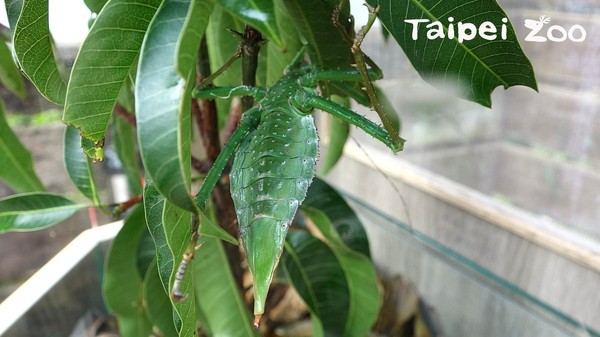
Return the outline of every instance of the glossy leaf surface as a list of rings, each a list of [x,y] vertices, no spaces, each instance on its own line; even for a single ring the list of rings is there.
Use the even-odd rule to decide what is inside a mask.
[[[348,284],[343,270],[331,249],[324,243],[307,233],[299,231],[291,231],[288,235],[284,253],[282,257],[282,266],[286,275],[308,307],[313,317],[317,317],[322,325],[318,330],[323,329],[326,335],[337,336],[342,336],[348,315],[350,302]]]
[[[311,186],[308,191],[307,196],[302,206],[304,208],[314,208],[323,212],[331,222],[335,230],[345,245],[354,251],[360,252],[366,256],[370,256],[369,245],[368,239],[366,233],[362,224],[354,212],[338,192],[329,185],[319,178],[315,178]]]
[[[0,178],[5,182],[15,191],[19,193],[39,191],[46,190],[34,171],[32,157],[29,151],[25,148],[7,123],[5,118],[3,105],[0,103],[0,158],[2,158],[2,164],[0,164]]]
[[[267,43],[262,48],[267,48],[266,71],[266,85],[270,86],[282,77],[285,69],[289,66],[291,62],[301,48],[302,44],[300,40],[300,36],[294,25],[289,23],[293,21],[286,8],[283,0],[274,0],[273,3],[277,27],[282,39],[282,46]]]
[[[381,305],[381,297],[378,287],[378,279],[370,259],[366,256],[348,248],[325,213],[316,209],[308,208],[303,210],[317,227],[332,250],[345,274],[348,285],[350,303],[343,334],[345,336],[361,337],[367,335],[373,325],[377,320],[379,309]]]
[[[258,332],[252,329],[252,323],[249,311],[244,300],[239,291],[235,280],[228,265],[228,260],[221,242],[212,238],[207,238],[201,248],[197,250],[193,265],[194,283],[198,304],[209,325],[207,328],[213,336],[236,336],[240,337],[251,336],[259,336]]]
[[[166,235],[167,244],[173,256],[175,266],[179,266],[181,260],[191,238],[191,214],[172,204],[165,200],[163,212],[163,224]],[[195,301],[193,273],[186,272],[180,285],[182,292],[188,296],[186,300],[173,303],[176,314],[175,326],[180,336],[194,336],[196,329],[196,324]],[[170,275],[169,280],[168,294],[172,294],[177,268],[174,268]]]
[[[299,33],[304,36],[308,44],[310,57],[312,62],[324,68],[337,68],[349,66],[351,58],[350,47],[342,38],[333,25],[331,17],[335,6],[340,2],[335,0],[288,0],[284,2],[287,8],[295,26]],[[349,9],[346,7],[341,16],[340,22],[344,24],[348,22],[349,13]]]
[[[100,204],[93,173],[91,159],[81,150],[81,137],[78,129],[71,127],[67,127],[64,136],[64,156],[66,169],[70,179],[81,193],[89,199],[96,205]]]
[[[83,132],[83,136],[94,141],[99,141],[104,138],[110,118],[120,90],[129,73],[131,67],[138,55],[145,34],[149,24],[161,2],[160,0],[114,0],[109,2],[95,20],[73,66],[71,79],[69,83],[63,119],[66,123],[78,128]]]
[[[25,99],[26,93],[24,82],[22,77],[14,62],[11,50],[9,48],[3,41],[0,45],[0,82],[10,91],[21,99]]]
[[[142,279],[137,269],[138,264],[137,247],[146,230],[143,207],[136,207],[125,221],[123,227],[113,241],[107,256],[102,287],[104,299],[111,312],[116,315],[119,325],[120,335],[125,336],[149,336],[152,326],[146,316],[143,304],[143,294]]]
[[[240,20],[252,26],[260,31],[264,35],[265,35],[278,46],[282,46],[282,40],[277,27],[274,13],[273,0],[216,0],[218,4],[224,7],[231,14]]]
[[[61,75],[54,56],[52,39],[49,31],[48,0],[23,0],[22,7],[13,35],[13,40],[14,50],[21,68],[24,73],[38,89],[41,94],[49,100],[60,105],[64,105],[67,86]]]
[[[384,0],[367,0],[372,6],[381,5],[378,17],[386,28],[400,45],[422,78],[436,85],[455,91],[462,97],[488,107],[491,106],[491,93],[498,85],[506,88],[517,85],[523,85],[538,90],[531,64],[521,49],[514,31],[507,18],[506,14],[495,0],[470,1],[466,6],[464,1],[458,0],[410,0],[406,1]],[[495,31],[485,34],[496,38],[484,39],[478,33],[473,39],[458,41],[458,22],[474,24],[478,28],[483,22],[490,22]],[[429,39],[426,25],[438,21],[442,24],[445,38]],[[429,20],[418,25],[404,21],[417,19]],[[454,32],[454,38],[449,38],[451,27]],[[502,29],[506,30],[505,40],[502,35]],[[452,17],[453,24],[449,25]]]
[[[158,272],[157,264],[155,259],[146,272],[143,282],[143,290],[145,305],[145,311],[148,317],[155,327],[161,332],[163,336],[177,336],[177,332],[173,320],[173,308],[168,295],[163,287]]]
[[[14,195],[0,199],[0,233],[8,231],[28,231],[42,229],[58,223],[68,218],[80,209],[88,207],[87,205],[76,204],[62,196],[48,193],[38,192]]]
[[[149,231],[155,243],[159,276],[165,292],[169,292],[169,286],[170,276],[174,269],[173,254],[168,245],[166,235],[163,224],[163,211],[165,203],[164,197],[160,195],[150,180],[146,180],[143,197],[145,217]]]
[[[142,176],[135,147],[137,143],[134,127],[120,117],[116,117],[114,120],[114,141],[117,154],[123,166],[123,169],[128,179],[128,182],[131,192],[137,195],[142,193]]]
[[[235,52],[239,43],[239,39],[234,36],[226,29],[232,29],[238,31],[243,31],[243,24],[239,21],[235,19],[225,10],[220,6],[215,6],[211,14],[209,24],[207,28],[206,35],[211,72],[217,71]],[[215,86],[240,85],[242,76],[241,69],[241,61],[236,61],[233,65],[226,70],[222,75],[216,78],[213,82]],[[226,123],[230,110],[232,98],[216,100],[219,128],[223,127]],[[208,74],[201,74],[206,77]]]
[[[344,246],[341,240],[330,237],[329,245],[304,232],[289,232],[286,251],[282,259],[285,273],[311,311],[311,316],[318,318],[314,323],[316,332],[323,330],[325,335],[361,337],[367,335],[377,318],[381,300],[377,284],[377,278],[373,266],[367,257],[351,250]]]
[[[179,51],[195,55],[189,48],[197,47],[199,42],[188,46],[178,45],[181,36],[186,34],[190,28],[195,36],[205,29],[201,26],[184,26],[190,5],[190,1],[167,0],[160,7],[150,26],[142,47],[136,83],[136,116],[140,151],[147,175],[151,177],[157,189],[170,202],[189,211],[197,211],[190,195],[190,162],[191,158],[190,145],[191,137],[190,92],[195,82],[195,58],[185,58],[185,64],[177,64]],[[193,23],[202,23],[199,19]],[[183,78],[179,72],[185,73]]]

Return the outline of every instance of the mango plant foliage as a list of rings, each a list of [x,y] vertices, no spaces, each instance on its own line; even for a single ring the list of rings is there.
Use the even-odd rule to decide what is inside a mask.
[[[4,110],[0,104],[0,179],[17,193],[0,199],[0,232],[36,230],[57,224],[83,208],[95,207],[126,218],[123,229],[115,239],[106,262],[103,291],[107,305],[118,318],[123,336],[146,336],[153,331],[165,336],[197,336],[199,327],[208,336],[259,336],[261,331],[251,329],[252,319],[244,294],[229,262],[239,240],[223,220],[223,200],[200,204],[194,197],[197,190],[196,180],[202,180],[212,163],[195,157],[201,152],[198,139],[216,130],[226,137],[237,124],[229,120],[237,108],[236,100],[217,100],[213,131],[203,120],[211,102],[192,100],[192,92],[198,81],[224,64],[248,36],[237,37],[227,30],[261,32],[263,40],[255,63],[238,61],[213,82],[217,85],[240,86],[254,70],[257,85],[268,86],[276,82],[304,44],[311,64],[325,69],[348,68],[354,61],[349,46],[331,20],[338,0],[82,0],[94,15],[88,36],[81,47],[70,71],[56,58],[54,40],[48,29],[48,0],[6,0],[5,5],[9,18],[12,43],[0,45],[0,82],[19,97],[25,97],[24,83],[19,70],[48,100],[64,106],[65,139],[63,155],[67,173],[81,195],[72,199],[46,191],[34,168],[32,157],[6,122]],[[460,0],[366,0],[373,7],[379,6],[378,18],[386,31],[402,48],[423,79],[437,85],[461,87],[460,97],[491,107],[491,93],[496,87],[522,85],[537,89],[532,67],[522,50],[509,20],[495,0],[479,0],[466,7]],[[334,189],[316,177],[287,238],[276,279],[295,288],[312,316],[313,336],[366,336],[377,319],[381,299],[367,237],[358,217]],[[100,190],[93,173],[95,163],[103,159],[105,146],[113,144],[137,205],[111,205]],[[494,40],[477,37],[460,41],[456,36],[430,39],[423,27],[429,22],[440,22],[444,35],[449,35],[451,23],[465,20],[479,26],[490,21],[499,34]],[[332,126],[331,154],[326,155],[325,171],[335,165],[348,135],[348,125],[337,120]],[[324,95],[337,95],[336,100],[348,104],[347,91],[361,89],[327,84],[320,87]],[[343,30],[355,32],[346,2],[338,19]],[[196,224],[200,245],[190,261],[185,259]],[[181,290],[186,299],[179,301],[170,294]],[[398,116],[391,116],[396,126],[400,124]],[[420,27],[406,20],[421,20]],[[217,182],[222,190],[228,179]],[[215,150],[205,143],[205,151]],[[371,105],[365,98],[360,104]]]

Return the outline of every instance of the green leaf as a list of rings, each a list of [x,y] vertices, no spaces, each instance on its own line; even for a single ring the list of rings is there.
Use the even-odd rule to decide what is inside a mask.
[[[11,50],[8,47],[5,43],[0,43],[0,82],[9,90],[21,99],[24,100],[26,96],[26,91],[23,79],[20,74],[20,73],[15,64]]]
[[[285,252],[282,256],[282,266],[288,279],[293,285],[308,307],[312,317],[317,317],[326,335],[337,336],[343,336],[345,326],[349,311],[350,302],[348,284],[344,272],[332,250],[324,243],[307,233],[300,231],[289,231],[285,247]]]
[[[6,0],[4,1],[7,14],[11,32],[12,35],[14,35],[15,28],[17,24],[17,22],[23,6],[23,0]]]
[[[267,48],[267,58],[266,85],[270,86],[282,77],[284,71],[290,64],[293,59],[302,46],[298,32],[294,26],[289,24],[292,19],[287,11],[283,0],[274,0],[273,3],[277,27],[282,40],[282,46],[278,46],[273,44],[267,44],[262,48]]]
[[[121,336],[148,336],[152,329],[152,325],[146,317],[143,302],[143,293],[142,280],[138,272],[138,262],[137,247],[146,230],[143,207],[136,207],[126,220],[122,228],[112,243],[107,256],[102,287],[104,300],[112,313],[116,315]]]
[[[286,243],[286,253],[282,259],[285,273],[309,308],[313,317],[317,317],[321,327],[317,326],[317,331],[322,328],[326,335],[360,337],[367,335],[377,318],[381,301],[377,283],[377,278],[373,266],[368,258],[347,248],[342,241],[331,236],[329,246],[304,232],[291,232]],[[328,234],[334,233],[332,227]]]
[[[196,59],[202,38],[208,25],[208,21],[214,5],[213,1],[207,0],[193,0],[190,5],[177,46],[177,69],[180,76],[185,78],[191,70],[195,70]]]
[[[135,130],[133,126],[119,117],[115,116],[114,121],[114,133],[113,137],[117,154],[123,166],[123,169],[128,179],[128,184],[132,193],[138,195],[142,193],[142,187],[141,182],[142,176],[135,147],[137,143],[136,141]]]
[[[143,43],[136,83],[136,115],[139,147],[147,175],[151,177],[158,191],[172,203],[187,210],[195,212],[196,208],[190,195],[190,165],[191,158],[190,145],[191,133],[190,96],[195,80],[195,58],[187,57],[184,64],[176,64],[179,59],[178,51],[186,51],[186,55],[193,55],[190,46],[178,45],[181,36],[185,38],[189,34],[195,34],[205,29],[184,25],[190,6],[190,1],[166,0],[159,9],[149,28]],[[178,72],[183,70],[185,77],[181,77]]]
[[[226,231],[221,227],[216,224],[202,211],[200,211],[200,221],[199,234],[202,235],[226,241],[234,245],[238,245],[239,243],[237,239],[232,236]]]
[[[81,137],[80,147],[85,155],[93,160],[94,162],[103,161],[104,157],[104,153],[103,148],[104,144],[104,140],[96,142],[84,137]]]
[[[305,37],[309,47],[309,52],[312,62],[324,68],[338,68],[350,65],[351,57],[350,47],[341,37],[339,33],[332,24],[332,14],[335,7],[340,1],[334,0],[286,0],[285,3],[288,9],[289,14],[299,33]],[[348,22],[349,18],[349,9],[347,5],[341,15],[340,22]]]
[[[249,336],[259,336],[258,331],[251,329],[252,323],[249,311],[244,300],[239,291],[229,266],[229,262],[221,242],[215,239],[207,238],[201,248],[197,250],[193,265],[193,269],[197,299],[200,309],[205,316],[205,320],[209,325],[206,329],[211,332],[211,336],[217,337],[234,336],[240,337]]]
[[[86,205],[76,204],[62,196],[48,193],[38,192],[27,193],[10,196],[0,199],[0,233],[8,231],[29,231],[42,229],[58,223],[68,218],[80,209],[89,207]]]
[[[94,205],[99,205],[100,201],[97,190],[94,178],[91,160],[81,149],[81,137],[78,130],[72,127],[67,127],[64,136],[64,155],[65,165],[68,175],[79,191],[89,199],[93,201]]]
[[[168,245],[164,226],[163,225],[163,211],[165,203],[164,197],[160,195],[150,180],[146,179],[143,198],[145,217],[149,231],[155,243],[158,269],[165,293],[169,291],[169,287],[170,277],[174,269],[173,254]]]
[[[211,14],[206,33],[206,39],[208,50],[211,71],[214,72],[222,66],[235,52],[240,41],[230,33],[227,29],[232,29],[240,32],[243,28],[242,23],[236,20],[226,11],[220,6],[215,6]],[[214,86],[240,85],[242,76],[241,69],[241,62],[237,61],[231,66],[220,76],[214,80]],[[230,110],[232,98],[216,100],[218,116],[219,128],[222,128],[226,124]],[[208,74],[202,74],[206,77]]]
[[[367,0],[372,6],[381,5],[378,17],[382,23],[400,45],[421,77],[435,85],[458,90],[462,97],[488,107],[491,106],[491,93],[498,85],[506,88],[517,85],[524,85],[538,90],[532,66],[520,47],[515,33],[510,23],[506,23],[506,40],[502,40],[503,19],[508,17],[495,0],[483,0],[470,2],[467,7],[463,0],[425,0],[419,1]],[[458,41],[458,36],[453,39],[446,38],[428,39],[426,25],[437,20],[443,24],[444,35],[448,36],[450,16],[454,19],[453,29],[458,33],[457,22],[470,23],[478,27],[485,21],[491,22],[497,29],[496,39],[488,40],[478,36],[471,40]],[[421,23],[416,31],[417,37],[413,40],[414,25],[404,20],[425,19],[430,22]]]
[[[66,123],[81,129],[83,136],[96,142],[104,139],[110,117],[120,90],[129,73],[131,67],[138,55],[145,34],[149,24],[161,2],[160,0],[111,0],[103,9],[94,22],[87,37],[83,43],[73,67],[69,83],[63,119]]]
[[[162,285],[155,259],[148,269],[144,278],[143,284],[144,302],[145,300],[146,313],[149,319],[153,324],[160,331],[162,336],[178,336],[173,321],[173,308],[168,295]]]
[[[84,2],[89,9],[94,13],[99,13],[107,2],[109,1],[107,0],[84,0]]]
[[[174,265],[178,266],[189,243],[191,238],[191,218],[192,214],[166,201],[164,205],[163,214],[163,224],[166,235],[166,240],[174,258]],[[181,280],[180,287],[183,293],[190,296],[185,300],[173,303],[177,315],[176,316],[175,326],[180,336],[191,336],[195,335],[196,327],[196,321],[193,273],[186,272]],[[174,268],[170,275],[168,293],[172,294],[175,277],[178,268]]]
[[[21,68],[24,73],[37,88],[41,94],[49,100],[60,105],[64,105],[67,87],[62,77],[54,56],[53,47],[53,42],[49,31],[48,16],[48,0],[23,0],[23,4],[18,21],[14,30],[13,42],[14,50]]]
[[[379,309],[381,305],[381,298],[377,284],[378,279],[373,266],[368,257],[357,252],[350,250],[345,244],[337,232],[335,227],[325,213],[319,210],[311,208],[302,209],[306,215],[311,218],[336,256],[345,274],[350,294],[350,302],[348,315],[343,336],[361,337],[367,335],[373,325],[377,320]]]
[[[273,4],[273,0],[253,0],[249,1],[245,0],[217,0],[217,3],[227,9],[233,16],[259,30],[262,34],[266,36],[277,45],[281,47],[283,45],[275,19]]]
[[[0,164],[0,178],[4,181],[15,191],[19,193],[39,191],[46,190],[34,171],[32,158],[30,153],[21,143],[7,123],[5,118],[3,105],[0,101],[0,158],[2,158],[2,164]]]
[[[358,217],[338,192],[325,182],[319,178],[315,178],[308,191],[307,196],[302,205],[302,211],[306,208],[315,208],[325,213],[333,225],[336,231],[346,246],[353,250],[361,253],[366,256],[370,256],[369,245],[369,241],[363,226]]]

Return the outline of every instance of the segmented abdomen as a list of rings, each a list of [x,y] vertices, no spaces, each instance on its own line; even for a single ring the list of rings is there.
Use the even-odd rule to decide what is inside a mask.
[[[262,114],[258,128],[241,143],[234,158],[231,174],[231,191],[240,227],[240,235],[247,253],[248,263],[254,277],[254,292],[260,306],[263,291],[265,297],[274,270],[281,254],[287,230],[299,206],[304,199],[308,188],[314,176],[314,169],[317,156],[317,136],[312,116],[299,116],[294,112],[270,111]],[[262,312],[262,308],[255,308],[255,312]]]

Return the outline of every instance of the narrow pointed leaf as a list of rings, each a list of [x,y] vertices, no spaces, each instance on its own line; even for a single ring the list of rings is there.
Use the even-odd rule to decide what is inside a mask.
[[[174,259],[172,251],[168,245],[165,230],[163,223],[163,213],[165,202],[164,197],[160,195],[150,180],[146,180],[143,198],[145,217],[150,233],[155,243],[157,260],[157,265],[160,278],[162,284],[165,292],[169,292],[169,287],[170,277],[174,269]]]
[[[91,160],[81,149],[81,137],[78,130],[72,127],[67,127],[64,136],[64,157],[66,170],[71,180],[80,192],[94,203],[94,205],[99,205],[100,203],[94,178]]]
[[[333,25],[332,20],[332,14],[335,7],[340,1],[335,0],[286,0],[285,3],[295,26],[299,33],[305,37],[309,47],[309,52],[312,62],[324,68],[337,68],[349,66],[351,58],[350,46],[343,40],[338,32]],[[340,21],[342,24],[348,22],[349,16],[349,9],[347,5],[341,16]]]
[[[448,0],[441,2],[437,0],[409,0],[405,1],[383,0],[367,0],[372,6],[381,5],[378,17],[382,23],[400,45],[422,78],[436,85],[457,90],[462,97],[488,107],[491,106],[491,93],[498,85],[506,88],[517,85],[522,85],[537,89],[532,66],[520,47],[516,36],[510,22],[502,23],[507,16],[495,0],[484,0],[469,2],[467,6],[460,0]],[[488,40],[477,35],[472,39],[459,42],[458,37],[448,38],[450,17],[453,18],[455,33],[459,33],[456,25],[460,22],[472,24],[478,27],[484,22],[490,22],[496,29],[495,38]],[[428,39],[426,25],[439,20],[444,27],[444,38]],[[417,19],[430,20],[418,25],[404,21]],[[504,41],[501,31],[506,27],[506,38]]]
[[[315,208],[325,213],[346,246],[367,256],[370,256],[369,245],[368,239],[366,233],[362,224],[355,213],[337,191],[319,178],[315,178],[308,191],[307,196],[302,206],[303,208]]]
[[[196,295],[200,309],[205,317],[211,336],[220,337],[228,336],[245,337],[259,337],[258,331],[252,329],[252,323],[249,311],[229,267],[229,262],[221,242],[212,238],[207,238],[203,246],[197,250],[193,263],[194,283],[196,290]]]
[[[313,208],[305,208],[303,211],[313,222],[317,227],[338,260],[340,266],[344,271],[348,286],[350,303],[349,308],[348,315],[342,336],[361,337],[367,335],[374,323],[376,322],[381,304],[381,297],[378,287],[378,279],[373,266],[368,257],[360,253],[353,251],[347,247],[337,232],[335,227],[324,212]]]
[[[113,241],[107,256],[102,287],[104,299],[111,312],[117,317],[121,336],[149,336],[153,325],[146,318],[143,302],[143,294],[142,279],[138,272],[137,247],[146,230],[143,208],[137,206],[125,221],[123,227]]]
[[[234,245],[238,245],[239,243],[237,239],[232,236],[226,231],[221,227],[214,223],[204,212],[200,212],[200,218],[201,216],[200,223],[199,234],[210,237],[226,241]]]
[[[173,308],[170,299],[162,285],[158,272],[158,270],[155,259],[148,269],[144,278],[143,285],[143,289],[146,312],[149,319],[153,324],[160,331],[162,336],[178,336],[173,321]]]
[[[206,33],[206,39],[208,50],[211,71],[214,72],[222,66],[235,52],[240,40],[233,36],[227,29],[232,29],[239,32],[243,30],[243,26],[241,22],[235,19],[226,11],[220,6],[215,6],[211,14]],[[220,76],[213,81],[216,86],[240,85],[242,76],[241,71],[241,62],[237,61],[231,66]],[[219,128],[222,128],[226,123],[230,110],[232,98],[216,100],[218,116]],[[207,74],[202,75],[207,76]]]
[[[99,13],[107,2],[109,0],[84,0],[84,2],[89,9],[94,13]]]
[[[53,42],[49,31],[48,14],[48,0],[23,0],[22,7],[14,32],[13,41],[14,50],[21,68],[23,72],[37,88],[41,94],[49,100],[60,105],[64,104],[67,87],[65,82],[62,77],[53,52]]]
[[[273,2],[272,0],[253,0],[249,1],[245,0],[216,0],[219,4],[228,10],[233,16],[259,30],[262,34],[266,36],[278,46],[282,46],[282,41],[277,26],[274,13]]]
[[[129,73],[130,68],[138,55],[145,34],[149,24],[161,2],[160,0],[111,0],[96,18],[73,66],[72,73],[69,84],[63,119],[66,123],[78,128],[83,132],[83,136],[97,142],[104,138],[110,118],[120,90]]]
[[[163,224],[166,235],[167,244],[173,255],[174,261],[174,265],[178,266],[189,243],[191,238],[191,213],[184,210],[166,201],[163,210]],[[188,271],[184,275],[180,285],[181,291],[189,297],[186,300],[173,303],[176,314],[175,326],[180,336],[193,336],[196,328],[196,321],[193,273]],[[176,267],[172,272],[169,279],[168,295],[172,293],[176,273],[178,268]]]
[[[0,233],[8,231],[29,231],[42,229],[58,223],[68,218],[78,210],[89,207],[86,205],[76,204],[69,200],[61,196],[53,194],[40,192],[33,192],[31,193],[19,194],[0,199]]]
[[[195,69],[196,59],[202,38],[208,25],[209,18],[214,6],[213,0],[192,0],[189,6],[189,8],[177,46],[177,58],[176,62],[177,70],[180,76],[185,78],[192,69]]]
[[[285,273],[309,308],[313,317],[318,317],[317,329],[323,329],[326,335],[361,337],[367,335],[377,318],[381,300],[377,284],[377,278],[373,266],[367,257],[351,250],[344,246],[341,240],[332,237],[330,243],[326,244],[304,232],[291,232],[286,245],[286,252],[282,260]],[[330,234],[334,232],[330,227]]]
[[[3,41],[0,45],[0,82],[9,90],[14,94],[20,98],[25,100],[26,92],[24,82],[18,69],[14,62],[11,50],[9,48]]]
[[[285,252],[282,257],[282,266],[286,275],[308,307],[312,316],[318,318],[326,335],[342,337],[348,316],[350,302],[348,285],[344,272],[332,250],[324,243],[307,233],[299,231],[291,231],[288,235],[285,247]]]
[[[189,211],[195,211],[196,207],[190,195],[190,163],[191,159],[190,144],[191,134],[190,95],[195,79],[195,62],[193,58],[186,59],[187,66],[177,65],[178,57],[177,52],[186,48],[177,44],[181,36],[187,33],[184,25],[190,6],[190,1],[166,0],[159,9],[149,28],[142,47],[136,83],[136,116],[140,151],[147,175],[151,177],[157,189],[170,202]],[[184,77],[180,76],[178,71],[186,68]]]
[[[0,158],[2,158],[2,164],[0,164],[0,178],[5,182],[15,191],[19,193],[39,191],[44,191],[45,189],[36,174],[33,167],[32,157],[28,150],[24,147],[7,123],[5,118],[3,105],[0,102]]]
[[[132,193],[137,195],[142,193],[143,189],[141,183],[142,176],[135,147],[137,143],[135,133],[134,127],[122,119],[123,118],[116,117],[114,123],[114,133],[113,137],[117,154],[123,166],[123,169],[128,179],[128,184]]]
[[[4,2],[6,11],[8,18],[9,23],[11,32],[14,35],[15,28],[22,8],[23,6],[23,0],[5,0]]]
[[[282,77],[284,71],[290,64],[293,59],[302,45],[299,34],[294,25],[289,25],[292,19],[286,8],[283,0],[274,0],[273,3],[277,27],[281,36],[282,42],[282,46],[271,44],[264,45],[263,48],[267,48],[267,58],[266,85],[270,86]]]

